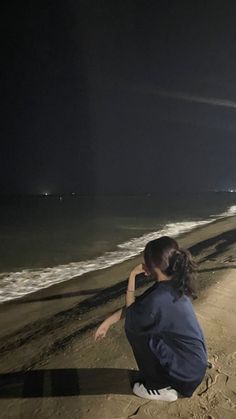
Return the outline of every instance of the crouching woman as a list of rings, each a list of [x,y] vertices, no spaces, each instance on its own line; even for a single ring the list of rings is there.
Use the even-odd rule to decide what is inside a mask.
[[[139,380],[133,385],[133,393],[140,397],[155,400],[175,401],[179,396],[190,397],[204,378],[208,364],[207,359],[207,352],[204,335],[190,300],[196,298],[193,287],[193,282],[197,268],[197,264],[188,250],[180,248],[176,240],[168,236],[163,236],[147,243],[144,250],[144,264],[137,265],[130,273],[126,295],[126,306],[122,308],[106,319],[97,329],[95,335],[95,340],[105,336],[110,326],[125,316],[125,333],[130,344],[139,369]],[[154,284],[147,289],[144,293],[135,298],[135,275],[142,273],[154,280]]]

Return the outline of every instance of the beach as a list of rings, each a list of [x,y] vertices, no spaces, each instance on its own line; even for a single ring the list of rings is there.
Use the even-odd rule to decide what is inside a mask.
[[[205,334],[208,351],[208,358],[213,367],[207,370],[206,377],[190,399],[182,398],[173,403],[151,401],[139,398],[133,394],[129,381],[135,377],[137,366],[124,332],[124,319],[112,326],[105,338],[98,342],[94,342],[94,333],[98,325],[110,314],[124,305],[127,280],[130,271],[134,266],[142,261],[142,254],[108,268],[90,272],[78,277],[29,294],[24,297],[0,304],[0,417],[26,419],[33,417],[43,419],[52,418],[89,419],[97,416],[108,419],[148,418],[161,417],[161,419],[184,418],[232,419],[236,417],[236,306],[235,302],[236,290],[236,216],[230,216],[196,228],[177,237],[180,246],[190,250],[198,262],[197,287],[199,298],[193,302],[196,313]],[[137,281],[136,295],[143,293],[152,283],[140,276]]]

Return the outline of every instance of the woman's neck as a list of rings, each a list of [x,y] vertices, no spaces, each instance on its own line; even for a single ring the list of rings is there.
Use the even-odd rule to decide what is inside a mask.
[[[167,281],[172,279],[172,276],[167,276],[161,273],[159,274],[158,275],[156,279],[157,282]]]

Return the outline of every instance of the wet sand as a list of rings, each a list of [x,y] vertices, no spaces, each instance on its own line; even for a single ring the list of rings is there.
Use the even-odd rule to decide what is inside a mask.
[[[209,359],[214,367],[208,370],[205,379],[195,392],[191,399],[180,399],[176,402],[169,404],[141,399],[132,394],[130,383],[135,377],[137,366],[124,332],[124,319],[112,326],[104,340],[94,342],[94,333],[98,324],[112,312],[124,305],[125,292],[129,273],[132,267],[142,261],[142,255],[112,267],[87,274],[71,280],[31,294],[26,297],[0,305],[0,418],[27,418],[33,417],[42,419],[55,418],[93,418],[97,416],[108,419],[161,417],[162,418],[223,418],[230,419],[236,417],[236,306],[235,302],[236,290],[236,216],[221,219],[182,235],[177,239],[181,246],[189,249],[199,263],[197,282],[199,297],[193,304],[206,337]],[[153,283],[141,275],[137,281],[137,296]]]

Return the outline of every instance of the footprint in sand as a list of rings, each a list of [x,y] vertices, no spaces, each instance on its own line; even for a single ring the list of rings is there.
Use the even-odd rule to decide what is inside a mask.
[[[235,395],[236,395],[236,376],[229,376],[227,381],[226,384],[227,388]]]
[[[212,365],[211,368],[215,368],[217,364],[219,358],[218,355],[214,354],[210,357],[209,356],[209,361],[211,364]]]
[[[232,365],[236,360],[236,352],[234,352],[230,354],[227,356],[227,363],[228,365]]]

